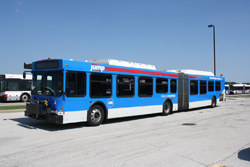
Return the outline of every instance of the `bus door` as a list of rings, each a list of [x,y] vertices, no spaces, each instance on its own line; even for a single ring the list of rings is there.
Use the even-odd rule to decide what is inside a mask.
[[[185,110],[189,109],[189,85],[188,76],[187,74],[179,73],[178,82],[178,110]]]
[[[67,71],[66,74],[65,94],[66,95],[64,104],[65,103],[66,104],[64,108],[67,111],[80,111],[87,110],[86,88],[86,74],[85,72],[77,71]]]

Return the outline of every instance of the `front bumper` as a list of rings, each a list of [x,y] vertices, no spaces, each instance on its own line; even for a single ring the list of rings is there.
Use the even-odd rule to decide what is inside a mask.
[[[42,104],[39,104],[39,102],[33,102],[29,103],[26,103],[26,107],[25,116],[27,116],[34,119],[41,119],[52,123],[59,124],[63,124],[63,116],[61,116],[53,114],[50,113],[49,110],[43,110],[42,108]]]

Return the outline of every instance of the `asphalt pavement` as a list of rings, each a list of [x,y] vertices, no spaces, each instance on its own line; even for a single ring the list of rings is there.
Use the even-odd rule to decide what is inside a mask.
[[[0,113],[0,166],[17,167],[15,166],[36,167],[42,167],[55,166],[66,167],[70,166],[83,167],[101,167],[105,166],[112,167],[169,167],[250,167],[250,98],[246,97],[232,97],[216,108],[205,108],[197,109],[186,112],[177,112],[169,116],[155,115],[137,117],[111,120],[97,127],[89,127],[82,123],[62,125],[51,124],[43,121],[35,120],[25,117],[23,112]]]

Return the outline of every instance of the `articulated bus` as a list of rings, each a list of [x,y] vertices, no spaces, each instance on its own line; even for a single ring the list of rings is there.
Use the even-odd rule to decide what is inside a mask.
[[[32,75],[27,75],[27,79],[23,79],[23,75],[17,74],[0,74],[0,100],[3,101],[21,101],[25,102],[28,101],[31,95],[31,91]]]
[[[40,119],[59,124],[63,124],[79,122],[87,122],[87,124],[93,126],[100,125],[104,119],[109,119],[159,113],[167,115],[175,111],[184,110],[207,106],[215,107],[216,105],[225,100],[225,82],[224,78],[215,76],[210,72],[196,71],[192,70],[166,71],[157,71],[155,66],[151,65],[128,62],[110,59],[88,61],[82,62],[70,60],[54,59],[45,59],[47,60],[37,61],[30,64],[25,64],[25,69],[31,69],[33,77],[32,96],[30,101],[26,105],[25,115],[31,118]]]
[[[250,93],[250,85],[242,84],[233,84],[231,87],[230,94],[239,94]]]

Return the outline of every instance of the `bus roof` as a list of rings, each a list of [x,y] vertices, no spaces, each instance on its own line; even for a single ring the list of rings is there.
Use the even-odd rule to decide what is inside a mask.
[[[249,87],[250,85],[242,84],[235,84],[232,86],[236,87],[240,87],[245,86]]]
[[[207,71],[193,70],[189,69],[186,69],[182,70],[167,70],[167,72],[173,72],[182,73],[194,75],[202,75],[209,76],[213,76],[215,75],[211,72]]]
[[[102,72],[103,70],[107,72],[113,72],[120,73],[118,72],[126,73],[130,73],[148,75],[155,75],[173,77],[178,77],[178,73],[183,73],[189,75],[189,78],[199,78],[210,77],[211,80],[212,79],[221,80],[222,78],[223,77],[216,76],[211,72],[205,71],[193,70],[187,69],[189,70],[174,70],[160,71],[156,70],[155,66],[153,65],[138,63],[112,59],[87,60],[84,61],[86,62],[78,61],[73,61],[72,59],[68,60],[64,59],[44,59],[46,60],[42,60],[34,62],[33,66],[34,70],[42,70],[42,71],[46,70],[51,69],[55,70],[64,68],[73,70],[78,70],[76,69],[81,68],[83,70],[97,71]],[[44,68],[47,66],[45,65],[39,65],[37,69],[36,67],[36,63],[43,63],[47,63],[48,68]],[[84,66],[79,63],[86,63],[86,66]],[[59,61],[59,64],[54,62]],[[50,62],[54,63],[52,66]],[[211,78],[211,77],[216,77],[215,78]],[[65,63],[62,62],[64,61]],[[71,64],[73,65],[68,65]]]
[[[138,63],[125,61],[112,59],[100,59],[98,60],[86,60],[85,62],[97,63],[111,65],[119,66],[128,67],[139,68],[143,69],[156,70],[156,67],[153,65]]]

